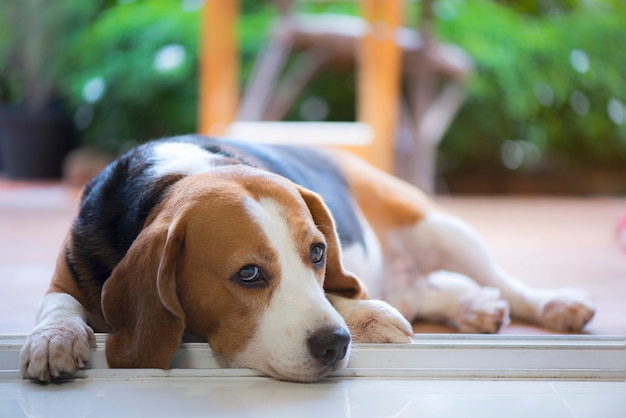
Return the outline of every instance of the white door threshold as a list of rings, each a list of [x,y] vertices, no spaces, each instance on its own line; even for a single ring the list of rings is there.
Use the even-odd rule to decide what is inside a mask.
[[[413,344],[354,344],[348,368],[331,376],[337,378],[443,379],[505,379],[613,381],[626,381],[626,339],[622,336],[557,335],[541,336],[478,335],[462,335],[456,334],[438,335],[416,334]],[[212,352],[206,343],[183,343],[171,362],[172,370],[142,369],[108,369],[104,352],[106,334],[97,334],[97,348],[92,349],[91,357],[86,368],[78,373],[77,378],[96,379],[124,379],[212,377],[253,377],[261,375],[252,370],[228,368],[223,358]],[[19,354],[25,335],[5,335],[0,337],[0,379],[7,380],[19,379]]]
[[[18,369],[18,356],[25,336],[0,336],[0,417],[211,417],[262,417],[283,418],[356,417],[369,418],[392,417],[476,417],[624,418],[626,414],[626,351],[624,337],[568,336],[516,337],[512,336],[417,335],[413,344],[400,345],[355,344],[348,369],[317,382],[309,384],[290,383],[259,376],[254,370],[225,368],[223,359],[212,353],[207,344],[184,343],[174,357],[171,370],[141,369],[108,369],[104,355],[105,335],[99,335],[88,366],[77,378],[60,384],[42,385],[21,379]]]

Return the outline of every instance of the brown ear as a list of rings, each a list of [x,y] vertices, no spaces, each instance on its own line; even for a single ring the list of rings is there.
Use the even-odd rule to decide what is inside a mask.
[[[327,249],[326,269],[324,285],[324,290],[327,292],[337,294],[354,299],[365,299],[367,296],[364,288],[360,281],[352,274],[346,271],[341,264],[341,249],[334,222],[329,210],[318,195],[306,189],[299,187],[300,193],[308,207],[314,221],[319,229],[324,235],[326,239]]]
[[[184,223],[180,217],[171,222],[169,217],[161,213],[142,230],[104,285],[102,295],[102,305],[104,316],[114,333],[106,341],[106,354],[109,367],[115,368],[126,367],[143,367],[169,369],[170,359],[180,345],[185,326],[184,314],[177,297],[176,286],[176,263],[184,241]]]

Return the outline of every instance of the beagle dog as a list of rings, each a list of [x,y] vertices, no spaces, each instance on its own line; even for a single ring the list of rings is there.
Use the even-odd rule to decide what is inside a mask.
[[[450,322],[461,332],[496,333],[509,319],[509,312],[517,318],[560,331],[580,331],[595,312],[587,292],[576,289],[543,290],[530,287],[499,269],[476,233],[461,221],[439,210],[421,191],[347,153],[333,150],[259,144],[193,136],[183,136],[146,143],[119,157],[85,187],[79,212],[61,250],[50,286],[40,307],[36,326],[26,340],[20,355],[22,376],[44,382],[72,376],[86,362],[95,343],[94,331],[110,333],[105,345],[109,367],[146,367],[167,369],[185,334],[201,337],[232,366],[252,368],[279,379],[309,382],[346,367],[352,342],[410,343],[412,331],[409,321],[419,318]]]

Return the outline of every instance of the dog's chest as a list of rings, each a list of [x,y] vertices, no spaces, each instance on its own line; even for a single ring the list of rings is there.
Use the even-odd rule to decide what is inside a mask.
[[[384,292],[383,285],[383,278],[385,270],[385,264],[381,245],[378,238],[369,224],[363,216],[357,215],[359,223],[363,231],[363,240],[342,246],[342,258],[344,267],[358,277],[366,287],[369,297],[374,298],[378,298],[382,297]]]

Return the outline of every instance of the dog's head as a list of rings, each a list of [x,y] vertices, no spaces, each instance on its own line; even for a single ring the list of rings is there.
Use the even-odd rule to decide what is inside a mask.
[[[236,165],[188,177],[175,184],[147,221],[142,231],[104,285],[102,300],[104,315],[114,332],[107,342],[107,358],[111,367],[150,367],[167,368],[185,330],[206,338],[214,351],[222,353],[232,366],[253,368],[280,379],[311,382],[347,365],[350,337],[345,322],[328,301],[324,292],[336,293],[352,298],[364,298],[364,292],[358,280],[341,267],[340,248],[332,218],[320,197],[279,176]]]

